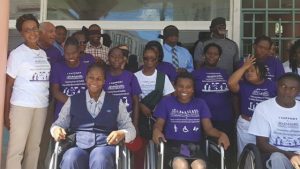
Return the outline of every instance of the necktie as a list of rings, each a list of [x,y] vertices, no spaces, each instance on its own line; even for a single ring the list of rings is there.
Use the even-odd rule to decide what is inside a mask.
[[[177,53],[176,54],[176,49],[174,48],[172,48],[172,63],[173,65],[176,69],[179,68],[179,63]]]

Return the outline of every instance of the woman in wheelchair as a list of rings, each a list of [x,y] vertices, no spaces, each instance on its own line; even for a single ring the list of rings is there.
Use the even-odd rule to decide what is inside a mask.
[[[103,67],[98,64],[92,64],[87,71],[86,82],[87,88],[86,92],[70,97],[64,105],[57,120],[52,125],[51,129],[51,134],[57,142],[66,138],[66,129],[69,129],[76,134],[76,146],[69,149],[64,153],[60,166],[61,169],[111,169],[115,168],[115,145],[124,139],[126,143],[135,139],[136,131],[126,110],[126,105],[124,104],[113,96],[104,92],[102,88],[105,81],[105,72]]]
[[[225,150],[230,144],[227,135],[213,127],[210,120],[211,115],[207,106],[204,100],[194,97],[194,80],[191,74],[186,72],[178,75],[175,81],[175,93],[174,95],[163,98],[156,108],[154,115],[158,118],[154,125],[153,136],[153,141],[158,145],[160,138],[165,144],[164,168],[170,168],[170,166],[174,169],[189,169],[189,162],[192,169],[206,169],[206,164],[204,160],[204,156],[200,149],[200,143],[202,136],[202,128],[206,135],[218,138],[218,144],[223,144]]]

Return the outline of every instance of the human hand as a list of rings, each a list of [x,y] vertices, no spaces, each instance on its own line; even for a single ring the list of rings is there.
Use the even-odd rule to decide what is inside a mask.
[[[298,154],[294,154],[290,159],[290,161],[295,169],[300,169],[300,155]]]
[[[165,138],[163,133],[156,128],[154,128],[153,133],[152,140],[155,142],[153,143],[160,144],[160,140],[161,138],[163,142],[167,142]]]
[[[56,126],[53,132],[53,136],[55,140],[56,141],[65,140],[66,136],[66,132],[65,129],[60,127]]]
[[[125,138],[125,132],[120,130],[116,130],[118,131],[113,131],[108,135],[107,139],[107,143],[110,145],[116,145],[122,140]]]
[[[246,69],[250,68],[254,63],[255,65],[255,62],[256,58],[252,55],[249,54],[247,58],[244,59],[244,62],[242,67],[244,67]]]
[[[230,145],[230,142],[228,136],[224,133],[222,132],[219,138],[218,139],[218,143],[219,145],[223,145],[224,149],[227,150],[227,149]]]

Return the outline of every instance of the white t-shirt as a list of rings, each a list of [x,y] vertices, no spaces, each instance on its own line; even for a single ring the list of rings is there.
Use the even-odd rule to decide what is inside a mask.
[[[142,72],[142,70],[139,71],[135,73],[135,75],[137,78],[139,84],[141,88],[142,92],[140,96],[143,98],[147,95],[152,91],[155,89],[156,80],[157,74],[157,70],[155,70],[155,71],[152,75],[148,76],[144,75]],[[174,92],[174,90],[173,86],[170,81],[168,77],[168,76],[165,75],[165,80],[163,94],[164,96],[169,94],[173,92]]]
[[[289,61],[287,61],[283,63],[283,65],[285,73],[290,72],[292,72],[292,70],[289,65]],[[299,75],[300,72],[300,68],[297,68],[298,72]]]
[[[289,65],[289,61],[287,61],[283,63],[283,65],[285,73],[292,72],[292,70]],[[296,99],[300,101],[300,92],[296,97]],[[298,73],[300,76],[300,68],[297,68]]]
[[[260,103],[257,105],[252,118],[249,129],[248,128],[248,133],[258,136],[267,137],[269,138],[269,144],[286,151],[300,151],[300,102],[297,100],[295,106],[291,108],[285,108],[276,103],[276,98],[273,98]]]
[[[50,63],[47,60],[46,52],[40,49],[38,50],[31,49],[24,44],[22,44],[11,52],[8,59],[7,70],[7,74],[11,77],[15,79],[13,87],[12,95],[10,101],[11,104],[19,106],[38,108],[48,107],[49,88]]]

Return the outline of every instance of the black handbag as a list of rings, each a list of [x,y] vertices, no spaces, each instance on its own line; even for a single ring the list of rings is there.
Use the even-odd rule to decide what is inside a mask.
[[[141,102],[142,103],[146,106],[153,112],[156,106],[159,102],[163,96],[164,83],[165,79],[165,74],[158,72],[157,71],[157,75],[155,89],[142,99]],[[144,138],[149,140],[153,138],[152,137],[153,126],[155,122],[155,119],[152,117],[148,117],[146,116],[142,113],[140,113],[139,120],[139,125],[140,135]]]

